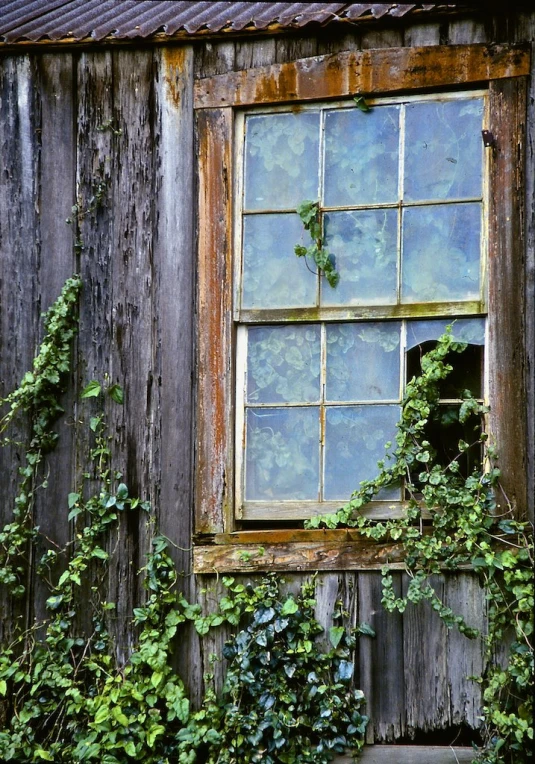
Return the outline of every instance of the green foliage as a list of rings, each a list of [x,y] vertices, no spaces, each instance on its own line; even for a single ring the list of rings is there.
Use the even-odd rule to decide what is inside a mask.
[[[465,452],[482,450],[487,444],[480,422],[487,410],[468,391],[457,415],[461,423],[476,420],[471,442],[459,441],[457,455],[451,460],[441,460],[428,438],[429,425],[439,410],[439,384],[451,373],[450,354],[462,352],[467,345],[456,340],[450,326],[434,348],[421,358],[422,373],[408,383],[396,436],[396,447],[379,466],[379,475],[373,480],[363,481],[348,503],[334,514],[318,516],[306,522],[309,528],[355,526],[363,535],[376,540],[396,541],[403,545],[407,572],[411,578],[405,597],[396,597],[387,565],[383,571],[383,604],[386,610],[403,612],[408,604],[428,600],[447,626],[457,628],[469,638],[479,634],[441,601],[430,583],[430,577],[444,570],[457,570],[461,566],[471,566],[478,572],[484,587],[488,604],[489,631],[486,637],[488,669],[478,681],[483,685],[484,703],[483,716],[486,744],[478,760],[490,764],[501,762],[521,764],[531,759],[533,740],[532,710],[533,680],[533,546],[531,525],[514,519],[512,507],[497,515],[496,494],[499,489],[499,470],[477,468],[464,475],[460,466]],[[404,484],[409,499],[403,518],[374,522],[359,512],[379,491],[400,481]],[[503,639],[510,643],[509,655],[505,667],[496,662],[496,652]],[[422,511],[425,507],[433,519],[429,527],[423,526]],[[488,461],[495,456],[494,449],[487,446]]]
[[[310,234],[313,243],[308,247],[300,245],[296,245],[294,249],[295,254],[299,257],[309,257],[314,261],[318,268],[323,274],[332,288],[335,288],[339,281],[339,275],[336,270],[332,257],[324,247],[321,221],[318,202],[310,201],[305,200],[301,203],[296,210],[305,228]]]
[[[368,626],[347,633],[339,610],[330,633],[332,649],[325,653],[317,650],[316,640],[322,630],[314,618],[313,583],[307,584],[296,598],[281,595],[273,576],[254,588],[227,580],[228,593],[215,613],[205,615],[175,590],[178,576],[164,537],[155,536],[143,570],[146,595],[143,605],[134,610],[132,624],[139,636],[126,663],[118,662],[108,624],[116,605],[103,600],[100,592],[109,566],[111,539],[123,512],[150,511],[149,503],[131,496],[120,472],[113,469],[105,413],[89,417],[91,471],[85,473],[82,484],[66,496],[67,520],[73,523],[73,539],[63,548],[48,549],[37,563],[37,573],[49,590],[46,619],[28,629],[16,631],[0,655],[0,696],[3,700],[6,723],[0,731],[0,760],[23,764],[35,762],[124,764],[134,758],[147,764],[191,764],[204,761],[327,762],[347,744],[359,749],[367,720],[359,711],[363,694],[349,686],[354,671],[351,656],[357,631],[370,635]],[[57,402],[69,373],[70,343],[76,330],[76,303],[80,280],[71,278],[47,316],[47,333],[31,372],[25,375],[19,389],[3,401],[11,406],[1,423],[6,428],[20,411],[32,415],[32,437],[25,459],[31,470],[22,472],[21,491],[37,480],[40,456],[58,440],[49,428],[62,411]],[[224,622],[241,631],[226,644],[231,666],[221,698],[209,690],[201,710],[193,715],[184,684],[173,668],[172,651],[180,629],[192,621],[201,636]],[[31,502],[25,504],[19,499],[12,523],[3,530],[4,582],[11,594],[21,594],[20,569],[13,562],[28,544],[42,537],[32,523]],[[97,399],[103,404],[103,391],[114,403],[123,404],[123,388],[91,380],[82,391],[81,400]]]
[[[13,514],[13,521],[5,526],[0,533],[0,582],[9,586],[12,595],[18,597],[24,595],[25,559],[28,546],[35,537],[35,530],[32,525],[32,513],[36,493],[46,482],[39,482],[40,466],[44,455],[54,447],[58,437],[52,426],[63,412],[58,399],[67,386],[70,364],[71,342],[77,330],[76,308],[81,286],[81,280],[76,276],[67,280],[59,297],[45,315],[45,335],[33,363],[32,370],[26,373],[17,389],[0,401],[0,406],[7,406],[8,410],[0,420],[0,435],[23,414],[31,414],[29,442],[22,465],[18,471],[20,476]],[[12,441],[5,436],[0,443],[5,446]]]
[[[229,623],[243,628],[226,643],[223,653],[229,664],[221,697],[209,693],[200,711],[193,715],[190,727],[178,735],[191,746],[202,746],[207,764],[240,764],[244,762],[299,764],[328,762],[347,748],[360,750],[368,718],[361,713],[363,693],[350,687],[353,671],[352,652],[355,646],[355,636],[342,625],[344,614],[338,607],[329,635],[332,648],[324,653],[316,642],[323,630],[314,617],[314,582],[305,583],[297,595],[282,595],[276,576],[272,574],[256,585],[238,583],[233,578],[223,579],[229,593],[220,602],[220,609]],[[369,627],[364,625],[353,631],[373,635]]]

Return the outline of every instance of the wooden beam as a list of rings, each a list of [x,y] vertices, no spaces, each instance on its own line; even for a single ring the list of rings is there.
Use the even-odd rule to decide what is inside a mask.
[[[358,94],[367,95],[412,91],[418,89],[470,84],[530,74],[530,50],[528,45],[475,45],[429,46],[414,48],[396,48],[346,52],[302,59],[293,62],[228,73],[200,80],[195,85],[194,106],[199,109],[227,106],[241,106],[339,98]]]
[[[233,398],[232,385],[232,271],[231,190],[232,110],[228,109],[202,110],[197,114],[199,175],[198,192],[199,200],[197,326],[197,424],[195,490],[196,531],[206,533],[223,532],[224,528],[224,517],[229,505],[229,491],[233,485],[232,423],[231,402]]]
[[[365,746],[359,759],[360,764],[468,764],[473,761],[475,753],[472,748],[464,747],[438,746],[412,746],[390,745]],[[355,760],[349,755],[334,758],[333,764],[351,764]]]

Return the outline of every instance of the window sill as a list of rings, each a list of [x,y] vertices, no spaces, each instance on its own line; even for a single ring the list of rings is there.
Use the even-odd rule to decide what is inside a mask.
[[[361,535],[359,531],[350,529],[328,530],[286,530],[244,531],[212,536],[209,543],[201,537],[193,549],[193,571],[197,574],[246,573],[277,571],[293,571],[380,570],[386,563],[393,569],[405,569],[402,544],[397,543],[371,540]]]

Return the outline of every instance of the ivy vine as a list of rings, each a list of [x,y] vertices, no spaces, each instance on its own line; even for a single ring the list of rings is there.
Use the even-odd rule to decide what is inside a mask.
[[[312,242],[308,248],[298,244],[294,247],[294,251],[297,257],[310,257],[326,278],[329,284],[332,288],[336,287],[339,281],[339,275],[336,270],[332,256],[329,253],[324,247],[320,212],[319,209],[319,202],[306,200],[300,204],[296,210],[304,226],[305,230],[309,231]]]
[[[521,764],[531,759],[533,744],[533,610],[534,602],[533,541],[531,524],[515,519],[514,512],[500,486],[499,469],[478,467],[464,475],[460,465],[465,452],[485,452],[486,460],[491,463],[496,457],[496,449],[488,443],[480,423],[488,410],[466,390],[457,415],[461,423],[476,419],[472,442],[459,441],[457,455],[449,461],[441,461],[429,438],[430,423],[439,412],[440,383],[452,372],[451,353],[462,353],[467,345],[455,339],[450,326],[433,349],[421,357],[421,374],[408,383],[397,430],[396,443],[379,466],[379,474],[375,479],[362,482],[347,504],[335,513],[314,517],[305,524],[310,528],[357,527],[365,537],[377,540],[391,540],[402,544],[407,574],[411,577],[405,597],[396,597],[389,567],[383,569],[383,606],[389,611],[403,612],[408,604],[428,600],[447,626],[457,628],[468,637],[483,636],[441,601],[430,582],[430,577],[445,570],[456,571],[461,566],[471,566],[480,577],[487,601],[488,633],[485,637],[487,668],[484,675],[476,679],[483,687],[483,714],[485,745],[477,760],[486,764],[505,762]],[[408,499],[404,517],[378,522],[368,519],[361,511],[380,490],[400,482],[404,484]],[[510,645],[506,666],[496,663],[497,650],[504,640]],[[431,513],[431,524],[425,526],[421,514],[425,508]]]

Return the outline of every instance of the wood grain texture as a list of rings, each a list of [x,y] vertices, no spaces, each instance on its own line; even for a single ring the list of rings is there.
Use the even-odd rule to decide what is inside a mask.
[[[387,613],[381,604],[382,592],[381,577],[379,573],[366,572],[358,574],[358,622],[368,623],[375,630],[375,638],[360,637],[358,643],[359,657],[360,686],[367,699],[367,713],[370,719],[366,733],[366,741],[371,744],[377,741],[389,742],[406,735],[405,712],[404,650],[403,616],[399,612]],[[397,596],[401,596],[401,573],[394,573],[394,590]]]
[[[41,243],[37,201],[39,190],[40,156],[39,134],[41,119],[35,63],[31,56],[15,56],[0,59],[0,146],[2,161],[0,181],[0,352],[2,363],[0,378],[0,396],[4,396],[17,387],[25,371],[30,369],[38,341],[41,306],[39,283]],[[24,447],[15,444],[28,442],[29,429],[27,417],[21,416],[5,434],[13,440],[14,444],[0,449],[0,486],[1,490],[0,527],[11,521],[19,477],[18,468],[24,466]],[[31,616],[31,574],[29,570],[27,578],[23,583],[28,587],[26,601],[13,602],[2,585],[0,592],[0,634],[7,639],[17,626],[24,628]]]
[[[526,421],[525,413],[526,395],[526,361],[524,353],[524,341],[526,313],[524,269],[525,265],[524,222],[524,174],[526,122],[526,78],[516,78],[492,82],[490,86],[490,129],[496,140],[491,166],[490,188],[488,280],[489,286],[489,397],[491,405],[490,422],[491,439],[497,444],[504,496],[498,496],[501,502],[506,497],[516,509],[518,517],[525,517],[527,504]]]
[[[364,748],[359,759],[360,764],[469,764],[473,761],[474,753],[472,748],[428,746],[409,746],[371,745]],[[332,764],[352,764],[354,760],[350,755],[335,758]]]
[[[112,301],[108,342],[110,357],[110,383],[124,387],[125,406],[111,405],[109,414],[110,430],[113,435],[112,450],[116,466],[123,474],[131,495],[150,500],[154,504],[158,475],[153,476],[154,420],[156,403],[154,399],[154,271],[153,266],[154,178],[153,126],[154,114],[154,75],[152,51],[116,50],[112,56],[114,127],[122,132],[114,137],[114,172],[112,177],[113,221],[111,237],[113,279],[111,287]],[[119,519],[117,544],[114,548],[109,570],[109,599],[116,603],[114,631],[118,655],[125,660],[132,649],[133,632],[130,622],[133,606],[142,599],[138,572],[143,565],[148,546],[146,517],[141,513],[124,513]]]
[[[223,532],[224,520],[232,509],[229,500],[233,487],[232,420],[231,404],[233,399],[232,374],[232,227],[231,210],[232,176],[231,172],[232,114],[230,109],[200,111],[197,116],[199,173],[198,227],[197,360],[197,391],[195,505],[196,528],[198,532]]]
[[[393,93],[427,87],[438,87],[519,76],[529,74],[529,50],[525,45],[505,46],[474,45],[470,46],[427,46],[416,48],[375,49],[359,52],[348,52],[299,60],[293,62],[211,77],[197,81],[195,85],[195,108],[205,108],[326,99],[348,96],[358,93],[368,94]]]
[[[40,167],[37,206],[39,217],[41,252],[39,273],[41,307],[45,310],[56,300],[66,279],[73,275],[76,268],[74,256],[72,226],[65,224],[74,202],[75,170],[74,109],[74,83],[72,54],[47,54],[36,58],[37,72],[37,86],[41,112],[40,137]],[[56,448],[46,456],[45,472],[48,476],[48,488],[37,496],[33,519],[43,533],[35,549],[35,558],[40,559],[47,549],[65,545],[71,537],[68,520],[67,495],[74,485],[74,432],[72,414],[74,403],[74,370],[70,376],[68,391],[60,402],[66,413],[55,425],[59,438]],[[47,614],[45,603],[50,591],[34,571],[31,596],[33,613],[31,617],[41,621]]]

